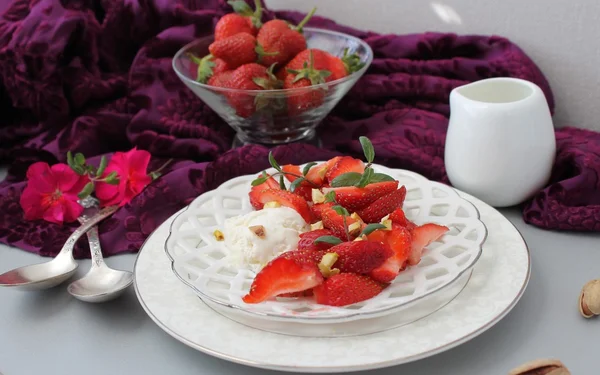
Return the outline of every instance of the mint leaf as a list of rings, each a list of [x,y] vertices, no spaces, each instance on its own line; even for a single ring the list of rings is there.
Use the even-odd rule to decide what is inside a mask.
[[[368,163],[372,163],[374,159],[375,155],[375,152],[373,146],[371,142],[367,137],[363,136],[362,135],[359,139],[359,140],[362,146],[365,157]]]
[[[281,168],[275,159],[272,153],[273,152],[269,152],[269,154],[268,159],[271,166],[275,169],[280,172],[282,172],[282,170]]]
[[[342,243],[343,241],[338,238],[339,237],[331,236],[321,236],[314,240],[314,243],[326,243],[336,245]]]
[[[359,173],[355,172],[350,172],[337,176],[331,183],[331,187],[335,187],[354,186],[358,184],[362,177],[363,176]]]
[[[78,195],[79,199],[84,199],[88,197],[94,190],[94,183],[92,182],[88,182],[84,187],[80,193]]]
[[[380,229],[385,229],[386,227],[385,225],[378,223],[371,223],[373,224],[368,224],[362,231],[360,235],[368,235],[372,233],[374,231]]]
[[[388,175],[381,173],[375,173],[371,176],[370,181],[370,183],[384,182],[389,181],[395,181],[395,179]]]
[[[346,208],[343,207],[339,205],[336,205],[332,207],[333,210],[340,215],[345,216],[350,216],[350,215]]]
[[[335,202],[336,194],[335,196],[335,191],[329,191],[325,196],[325,202],[329,203],[330,202]]]
[[[259,177],[251,182],[252,187],[253,186],[257,186],[262,184],[266,182],[267,178],[268,177]]]
[[[306,176],[311,168],[318,163],[314,162],[311,162],[307,164],[306,164],[303,169],[302,172],[303,175]]]
[[[363,188],[371,182],[371,179],[374,173],[373,169],[369,167],[365,168],[364,172],[360,180],[356,186],[360,188]]]
[[[104,172],[107,166],[107,160],[105,156],[102,156],[98,169],[96,171],[96,177],[101,177],[101,176]]]
[[[282,175],[280,175],[279,181],[280,189],[282,190],[286,190],[286,186],[284,182],[284,176]]]
[[[293,192],[297,189],[297,187],[306,179],[302,178],[298,178],[292,182],[290,186],[290,191]]]

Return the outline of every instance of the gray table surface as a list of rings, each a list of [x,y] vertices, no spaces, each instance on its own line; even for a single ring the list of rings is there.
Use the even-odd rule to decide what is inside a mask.
[[[70,297],[63,286],[41,293],[21,292],[9,289],[0,289],[0,373],[6,375],[69,374],[179,374],[183,375],[222,374],[284,374],[278,372],[252,368],[223,361],[196,351],[175,340],[153,323],[140,306],[132,287],[118,300],[102,305],[85,304]],[[574,375],[597,374],[599,320],[585,320],[579,315],[576,304],[579,291],[585,282],[600,276],[600,235],[565,233],[540,230],[524,223],[516,209],[506,209],[502,211],[522,233],[531,250],[533,266],[531,281],[523,298],[510,314],[484,334],[458,347],[438,355],[405,365],[358,373],[380,375],[403,374],[432,375],[436,374],[485,375],[505,374],[512,368],[524,362],[540,358],[557,358],[563,361]],[[41,257],[16,249],[0,245],[0,272],[27,264],[41,261]],[[132,270],[135,258],[134,253],[106,259],[109,266]],[[81,261],[78,277],[88,271],[89,260]]]

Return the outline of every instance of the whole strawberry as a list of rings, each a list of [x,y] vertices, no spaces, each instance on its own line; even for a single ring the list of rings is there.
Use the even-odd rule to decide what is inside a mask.
[[[210,54],[215,57],[221,59],[232,69],[234,69],[242,65],[252,63],[257,60],[257,53],[255,52],[256,42],[255,37],[247,33],[239,33],[214,42],[209,47]]]
[[[275,85],[276,80],[271,77],[268,71],[264,66],[254,63],[245,64],[237,68],[232,74],[227,83],[228,88],[244,90],[261,90],[269,88]],[[245,93],[232,92],[227,94],[230,104],[235,110],[238,116],[246,118],[252,116],[256,110],[255,96]]]
[[[262,8],[260,0],[255,0],[255,11],[252,10],[245,1],[241,0],[227,2],[234,8],[235,13],[225,14],[217,23],[215,27],[215,40],[221,40],[239,33],[247,33],[256,36],[258,30],[261,26]]]
[[[215,74],[230,70],[229,66],[221,59],[215,58],[210,54],[202,58],[200,58],[190,53],[189,52],[188,57],[192,62],[190,65],[190,73],[194,78],[197,81],[201,83],[206,83],[209,78]]]
[[[299,61],[303,60],[303,67],[297,70],[293,69],[287,69],[288,74],[285,78],[283,89],[306,88],[316,85],[322,84],[330,80],[328,78],[331,74],[326,68],[327,61],[322,58],[321,50],[305,50],[309,53],[301,52]],[[293,114],[299,114],[311,109],[318,107],[323,103],[326,91],[321,87],[315,87],[315,88],[297,93],[290,93],[287,97],[288,113]],[[288,66],[296,67],[297,58],[293,59]],[[305,54],[308,54],[308,61],[305,60]]]
[[[259,61],[262,65],[269,66],[276,64],[280,67],[284,65],[300,52],[307,48],[306,41],[302,33],[303,26],[308,22],[315,12],[317,8],[313,8],[297,26],[293,26],[285,21],[276,19],[266,22],[259,30],[257,36],[257,51],[261,56]]]

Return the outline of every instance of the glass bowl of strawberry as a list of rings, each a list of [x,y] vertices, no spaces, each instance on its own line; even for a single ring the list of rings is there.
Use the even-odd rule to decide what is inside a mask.
[[[233,128],[237,133],[234,145],[249,143],[270,145],[287,143],[315,138],[315,129],[364,73],[372,62],[373,53],[369,45],[360,39],[346,34],[322,29],[303,27],[304,23],[312,16],[312,11],[297,27],[281,20],[272,20],[255,27],[248,15],[248,24],[242,32],[230,31],[222,18],[217,25],[215,35],[195,40],[177,52],[173,60],[173,69],[184,84]]]

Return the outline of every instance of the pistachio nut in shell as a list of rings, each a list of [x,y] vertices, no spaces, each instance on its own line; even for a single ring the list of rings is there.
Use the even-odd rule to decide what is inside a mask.
[[[571,375],[571,374],[561,361],[552,359],[539,359],[524,364],[510,371],[508,375]]]
[[[600,315],[600,279],[596,279],[590,281],[585,284],[580,293],[579,300],[579,308],[580,312],[584,317],[589,318],[595,315]]]

